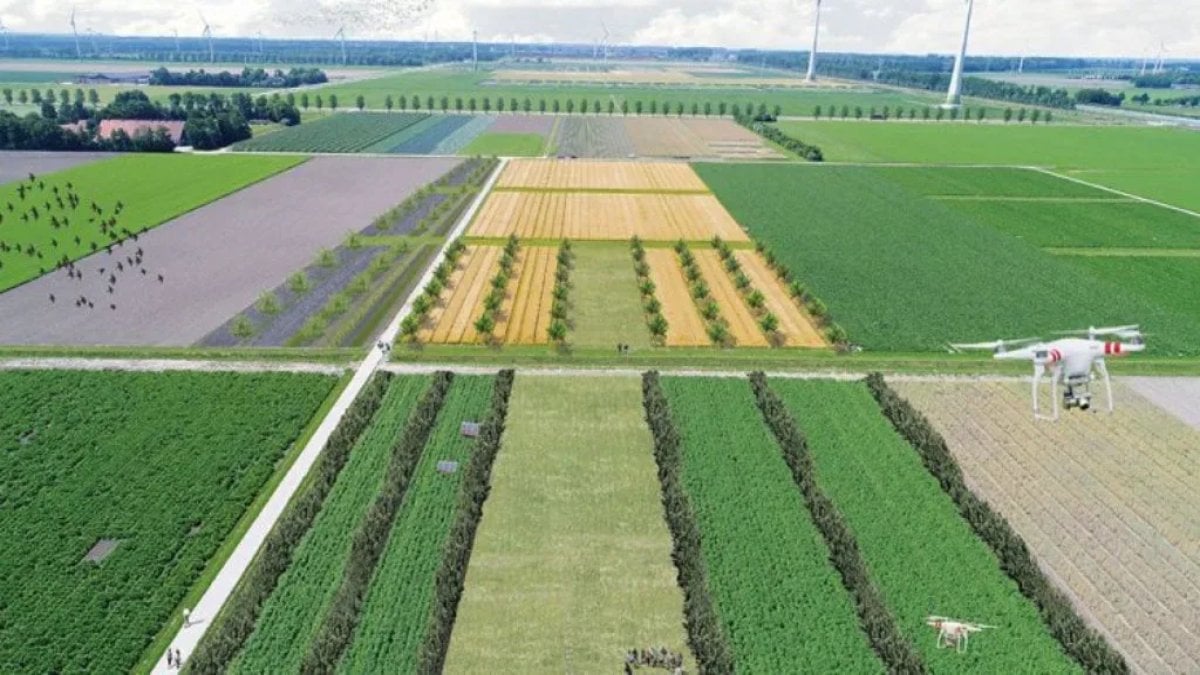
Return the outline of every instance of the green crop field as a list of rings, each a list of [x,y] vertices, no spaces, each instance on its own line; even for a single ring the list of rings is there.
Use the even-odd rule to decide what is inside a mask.
[[[925,468],[917,452],[897,435],[864,385],[824,381],[775,381],[770,385],[788,405],[808,440],[820,486],[851,527],[874,581],[897,618],[900,629],[918,649],[932,672],[1071,672],[1078,669],[1047,630],[1033,604],[1022,595],[1014,582],[1004,574],[991,550],[975,534],[933,476]],[[967,654],[936,648],[933,630],[924,623],[930,614],[993,625],[997,628],[973,637]]]
[[[519,133],[484,133],[478,137],[459,153],[468,156],[527,157],[534,157],[541,156],[544,152],[547,142],[543,135],[534,133],[527,134]]]
[[[1039,200],[1121,200],[1120,196],[1107,191],[1087,186],[1039,171],[1021,168],[995,167],[931,167],[905,166],[873,168],[874,173],[904,187],[914,193],[930,197],[995,198]]]
[[[989,226],[1040,247],[1077,248],[1200,248],[1200,219],[1143,202],[1118,201],[1079,203],[1064,202],[955,200],[943,203],[975,222]]]
[[[492,486],[474,546],[445,668],[448,673],[518,672],[522,673],[619,672],[626,649],[661,645],[686,653],[681,594],[672,564],[670,536],[664,520],[652,451],[652,441],[643,419],[640,385],[638,378],[589,379],[519,376],[514,386],[503,444],[493,469]],[[689,657],[687,670],[695,672]]]
[[[1068,256],[1061,258],[1067,263],[1084,272],[1110,279],[1132,294],[1142,298],[1145,303],[1163,306],[1176,313],[1200,322],[1200,257],[1171,257]],[[1151,338],[1152,347],[1156,349],[1157,335]]]
[[[0,672],[128,672],[169,617],[333,388],[336,377],[287,374],[58,372],[0,372],[0,450],[3,454],[0,536],[8,544],[0,549]],[[93,546],[106,539],[116,540],[117,546],[100,563],[84,560]]]
[[[392,450],[403,431],[410,412],[429,383],[428,377],[394,378],[373,421],[356,445],[312,526],[298,545],[290,565],[263,606],[254,631],[242,652],[229,668],[232,673],[252,673],[297,671],[341,581],[356,528],[379,492]]]
[[[1200,213],[1200,190],[1195,189],[1200,183],[1200,167],[1187,165],[1192,155],[1185,159],[1171,154],[1163,167],[1150,169],[1078,169],[1064,170],[1064,174],[1083,180],[1103,185],[1118,190],[1159,201]]]
[[[735,664],[744,672],[785,672],[801,665],[813,672],[875,672],[882,667],[862,632],[851,599],[829,561],[829,550],[817,530],[774,438],[765,427],[746,380],[667,379],[662,382],[683,442],[683,483],[691,498],[702,537],[701,550],[707,566],[708,584],[716,609],[730,636]]]
[[[765,244],[827,305],[833,318],[848,330],[851,340],[870,350],[944,351],[947,342],[1031,336],[1091,325],[1142,323],[1156,335],[1156,352],[1167,354],[1194,354],[1199,351],[1193,336],[1200,332],[1196,319],[1172,311],[1170,306],[1123,289],[1119,280],[1086,274],[1030,244],[966,217],[938,200],[923,197],[889,177],[896,169],[799,165],[765,166],[698,164],[697,170],[740,223]]]
[[[303,157],[227,157],[139,154],[88,164],[38,178],[32,183],[28,180],[0,186],[0,281],[0,293],[53,270],[64,257],[72,262],[108,245],[128,232],[140,233],[236,191],[302,163]],[[115,219],[115,226],[101,232],[101,221]],[[78,205],[72,205],[71,196],[78,197]],[[116,204],[125,206],[118,214]],[[102,212],[91,209],[94,203]]]
[[[424,450],[412,480],[363,604],[357,632],[339,667],[341,673],[415,672],[430,613],[437,571],[458,502],[460,484],[475,441],[460,434],[460,424],[466,421],[481,421],[486,414],[494,382],[493,377],[456,377],[439,414],[437,424]],[[461,469],[452,474],[444,475],[436,470],[440,461],[457,461]]]
[[[617,344],[629,344],[634,350],[650,349],[651,337],[644,317],[632,258],[627,245],[577,243],[576,248],[576,266],[572,273],[571,308],[570,317],[574,321],[569,342],[580,347],[597,347],[615,350]]]
[[[277,132],[238,143],[233,148],[238,151],[350,153],[364,151],[379,143],[387,142],[393,137],[425,119],[425,115],[353,112],[331,115]]]

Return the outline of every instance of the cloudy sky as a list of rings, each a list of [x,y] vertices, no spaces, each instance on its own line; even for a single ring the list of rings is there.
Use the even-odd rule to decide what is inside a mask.
[[[350,5],[378,7],[428,2],[433,5],[416,17],[381,31],[379,20],[347,32],[359,37],[377,37],[467,39],[475,27],[483,40],[592,42],[600,37],[602,20],[608,27],[614,43],[803,49],[807,44],[815,0],[199,0],[0,0],[0,19],[10,31],[65,32],[71,6],[77,2],[79,30],[138,35],[199,34],[201,27],[196,10],[201,7],[218,36],[240,35],[327,36],[337,30],[337,20],[329,17],[332,8]],[[1167,58],[1200,58],[1200,0],[977,0],[971,47],[971,53],[1119,56],[1141,57],[1165,47]],[[822,40],[825,48],[836,51],[920,53],[952,53],[961,30],[964,0],[823,0]],[[297,13],[326,18],[297,21]]]

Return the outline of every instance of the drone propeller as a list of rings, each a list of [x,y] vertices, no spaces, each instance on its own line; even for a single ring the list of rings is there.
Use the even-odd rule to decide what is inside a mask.
[[[1028,338],[1005,340],[998,340],[990,342],[974,343],[953,343],[949,345],[950,349],[957,352],[964,351],[992,351],[994,352],[1007,350],[1009,347],[1020,346],[1040,341],[1041,338],[1036,337]]]
[[[1067,331],[1058,332],[1057,335],[1085,335],[1092,339],[1109,336],[1127,339],[1131,339],[1141,336],[1140,325],[1131,325],[1101,328],[1091,327],[1083,330]]]

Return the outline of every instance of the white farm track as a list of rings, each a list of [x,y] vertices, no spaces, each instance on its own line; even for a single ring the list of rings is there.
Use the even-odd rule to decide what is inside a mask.
[[[1139,389],[1177,400],[1191,411],[1200,410],[1200,381],[1138,379],[1117,384],[1117,412],[1066,415],[1057,424],[1032,420],[1027,386],[1013,383],[897,383],[898,390],[933,420],[960,464],[971,489],[1001,512],[1023,537],[1041,566],[1086,617],[1123,653],[1135,671],[1151,673],[1200,673],[1200,472],[1200,431],[1134,391]]]

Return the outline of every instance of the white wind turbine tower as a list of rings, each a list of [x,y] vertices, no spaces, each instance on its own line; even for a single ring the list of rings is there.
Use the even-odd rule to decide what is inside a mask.
[[[4,41],[4,49],[7,51],[9,48],[9,43],[8,30],[5,26],[2,19],[0,19],[0,35],[3,35]]]
[[[1154,74],[1162,74],[1165,70],[1164,54],[1168,51],[1165,46],[1165,42],[1160,42],[1160,47],[1154,71]]]
[[[80,45],[76,22],[76,8],[73,6],[71,10],[69,22],[73,33],[77,57],[78,60],[82,60],[82,53]]]
[[[177,60],[182,60],[182,56],[181,45],[179,37],[179,33],[177,29],[173,29],[173,33],[175,42],[176,50]]]
[[[947,107],[956,107],[961,105],[961,93],[964,63],[968,42],[974,0],[966,0],[967,7],[965,23],[961,46],[956,58],[945,105]]]
[[[812,44],[806,78],[807,83],[816,81],[816,62],[818,47],[820,24],[821,0],[816,0],[816,11],[814,27]]]
[[[603,62],[607,63],[609,55],[609,45],[610,33],[606,26],[605,22],[603,20],[600,22],[603,33],[601,44]]]
[[[341,53],[342,57],[342,64],[346,65],[348,61],[348,57],[346,45],[346,40],[345,27],[343,24],[333,36],[333,40],[340,40]]]
[[[198,9],[198,13],[203,25],[203,29],[201,37],[207,40],[210,54],[210,63],[215,63],[215,51],[213,43],[213,32],[211,27],[202,13]]]
[[[478,70],[478,31],[473,29],[472,50],[472,64],[474,72]]]

